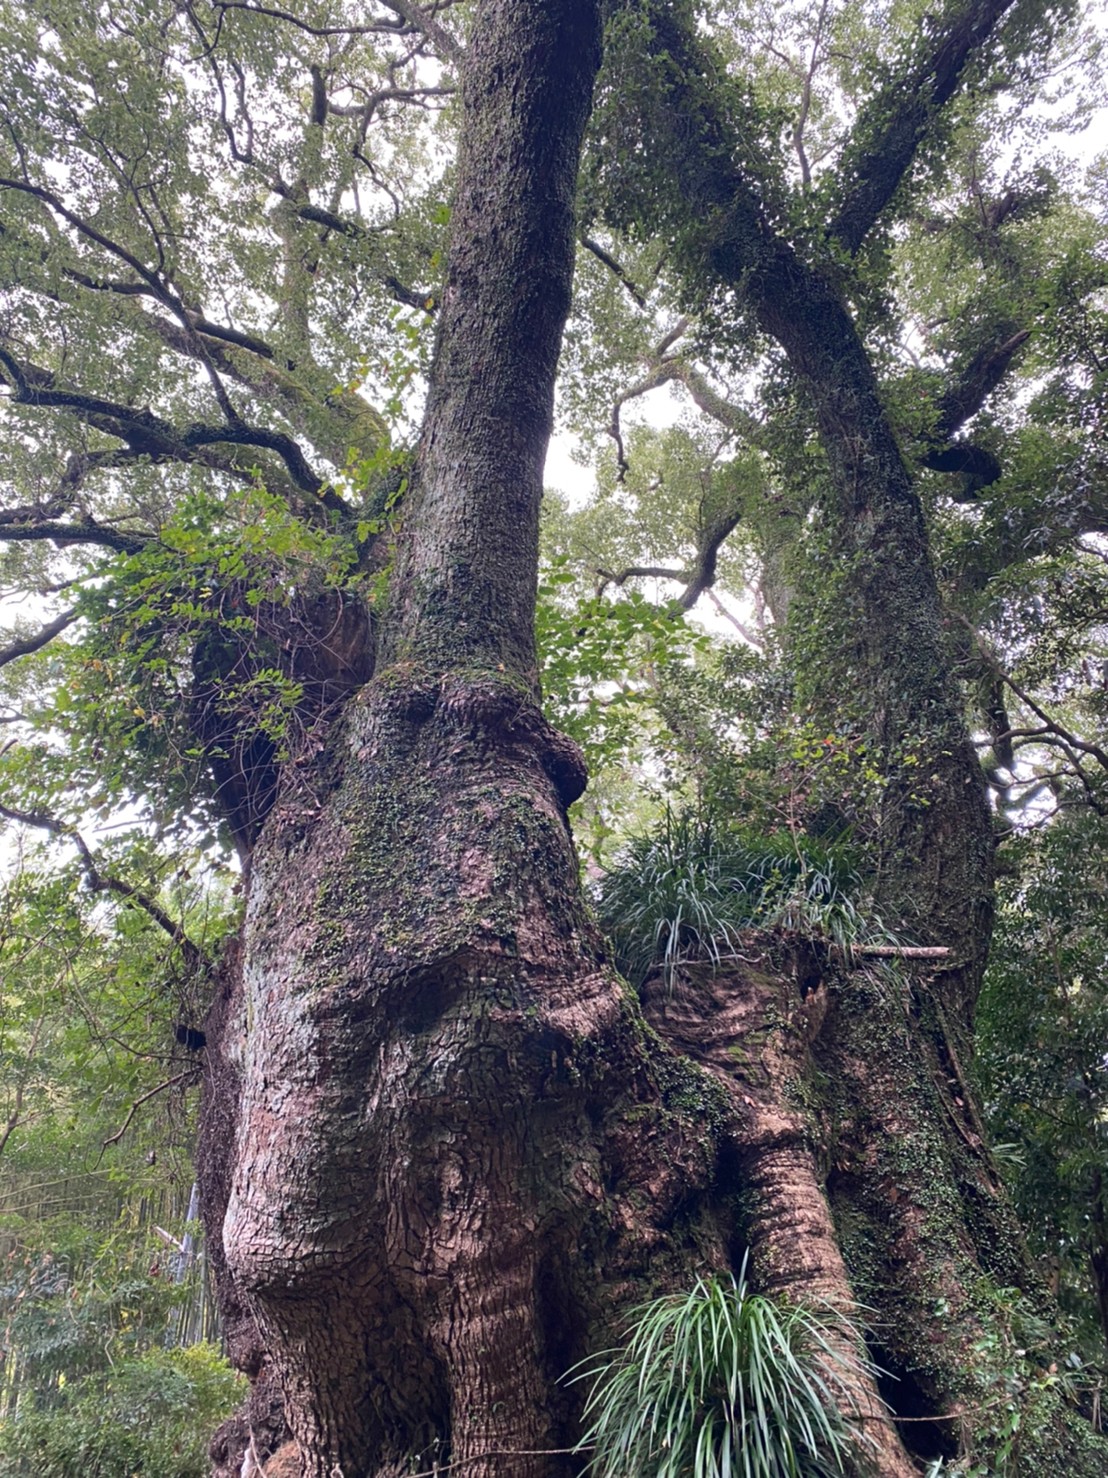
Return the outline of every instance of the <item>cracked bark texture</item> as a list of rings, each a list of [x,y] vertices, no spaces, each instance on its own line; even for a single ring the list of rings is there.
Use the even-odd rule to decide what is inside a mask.
[[[557,1383],[616,1305],[639,1293],[645,1268],[660,1288],[689,1282],[693,1267],[726,1260],[708,1203],[716,1145],[694,1108],[680,1111],[635,1003],[607,965],[584,907],[564,809],[583,789],[581,757],[540,716],[532,630],[539,499],[561,332],[569,305],[577,160],[600,51],[599,6],[582,0],[487,0],[478,8],[464,86],[465,117],[447,282],[424,434],[397,544],[388,611],[378,633],[376,672],[346,708],[313,768],[286,775],[251,857],[240,959],[231,961],[214,1018],[205,1125],[205,1207],[236,1359],[262,1383],[277,1379],[305,1478],[380,1477],[446,1454],[473,1476],[572,1473],[579,1461],[561,1452],[575,1441],[581,1393]],[[218,1456],[225,1472],[234,1461],[235,1433],[225,1433]]]
[[[667,1043],[707,1069],[724,1086],[733,1114],[725,1137],[732,1175],[741,1192],[745,1212],[736,1230],[748,1249],[758,1290],[843,1315],[842,1326],[829,1329],[829,1342],[843,1358],[827,1370],[828,1385],[839,1392],[842,1406],[866,1438],[856,1457],[860,1470],[880,1473],[883,1478],[910,1478],[917,1470],[902,1445],[875,1383],[860,1369],[843,1378],[866,1354],[856,1332],[865,1322],[841,1252],[824,1185],[828,1136],[811,1110],[810,1089],[816,1075],[812,1052],[827,1022],[832,983],[813,971],[807,948],[795,955],[787,945],[775,956],[740,970],[686,969],[670,991],[655,977],[648,982],[643,1005],[649,1021]]]
[[[690,972],[672,997],[647,991],[647,1015],[608,965],[583,900],[565,810],[585,784],[579,753],[544,721],[538,703],[533,623],[541,476],[572,274],[575,172],[601,47],[597,0],[480,0],[464,74],[464,121],[448,270],[425,427],[395,546],[388,606],[375,633],[375,670],[334,721],[324,751],[306,765],[286,765],[249,863],[245,924],[211,1017],[201,1156],[204,1212],[233,1358],[255,1381],[249,1408],[219,1435],[212,1455],[222,1478],[255,1461],[308,1478],[387,1478],[449,1462],[473,1478],[570,1478],[583,1392],[559,1379],[582,1356],[610,1342],[620,1310],[751,1257],[759,1286],[801,1300],[878,1309],[880,1349],[923,1421],[904,1444],[869,1378],[853,1380],[842,1401],[869,1433],[855,1469],[906,1478],[947,1441],[978,1325],[968,1290],[986,1268],[1010,1287],[1025,1266],[963,1092],[961,1063],[971,1001],[963,973],[903,986],[789,954],[713,979]],[[764,261],[762,318],[812,385],[870,622],[868,667],[911,676],[914,709],[954,736],[938,804],[911,825],[928,829],[919,895],[973,971],[987,933],[987,818],[977,790],[965,817],[969,752],[940,655],[939,615],[918,505],[875,395],[872,371],[839,299],[775,249]],[[733,213],[716,237],[722,270],[740,271],[745,239]],[[820,291],[815,327],[786,292]],[[913,621],[894,631],[898,581]],[[289,1432],[274,1414],[279,1387]]]
[[[908,1478],[941,1457],[955,1457],[964,1425],[973,1421],[983,1399],[974,1381],[981,1368],[979,1342],[990,1333],[990,1312],[979,1296],[983,1287],[1018,1289],[1045,1311],[1044,1291],[1030,1267],[1015,1219],[979,1131],[979,1122],[929,995],[931,980],[899,971],[852,968],[810,941],[749,939],[746,961],[731,968],[686,967],[671,990],[655,975],[644,988],[644,1015],[666,1044],[706,1068],[725,1089],[729,1110],[721,1135],[719,1173],[736,1196],[730,1246],[748,1248],[755,1287],[793,1301],[840,1311],[849,1321],[831,1343],[848,1354],[861,1331],[879,1375],[846,1381],[839,1389],[839,1403],[864,1434],[851,1472]],[[1094,1475],[1103,1470],[1104,1448],[1076,1414],[1060,1412],[1034,1437],[1043,1471]]]

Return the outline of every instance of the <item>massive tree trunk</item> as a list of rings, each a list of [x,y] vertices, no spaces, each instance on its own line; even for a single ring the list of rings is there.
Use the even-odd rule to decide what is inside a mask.
[[[1009,0],[967,0],[921,47],[909,75],[870,104],[845,152],[838,195],[828,199],[826,226],[790,223],[779,168],[758,144],[758,123],[706,44],[689,5],[625,0],[637,53],[635,81],[606,103],[608,126],[624,127],[630,111],[654,169],[646,193],[615,178],[616,219],[638,216],[669,236],[690,300],[716,316],[776,340],[818,439],[824,468],[811,492],[821,531],[807,546],[809,590],[798,593],[794,658],[814,711],[853,739],[881,778],[880,793],[844,809],[869,832],[879,908],[904,938],[947,951],[931,968],[845,969],[811,946],[800,952],[796,979],[747,971],[692,1009],[648,996],[648,1013],[662,1036],[703,1061],[703,1021],[725,1042],[734,1035],[727,1072],[754,1114],[739,1140],[751,1218],[749,1237],[763,1282],[794,1299],[841,1278],[873,1317],[872,1343],[904,1444],[921,1461],[952,1454],[989,1424],[1000,1368],[980,1359],[995,1315],[988,1290],[1020,1288],[1034,1301],[1044,1297],[988,1151],[969,1076],[973,1020],[992,924],[993,836],[984,780],[966,726],[922,511],[845,291],[847,262],[898,188],[931,118],[953,94],[968,59],[1004,17]],[[1038,1434],[1040,1460],[1092,1474],[1104,1460],[1081,1423],[1056,1410]],[[896,1456],[881,1452],[878,1471],[896,1472]],[[641,114],[624,99],[641,89]],[[718,1044],[707,1059],[722,1069]]]
[[[769,954],[759,967],[647,992],[647,1015],[608,965],[583,900],[565,810],[585,784],[579,755],[541,716],[532,633],[541,481],[560,338],[569,301],[576,167],[600,52],[599,0],[481,0],[464,81],[464,124],[446,289],[424,434],[394,551],[388,603],[376,631],[375,671],[334,723],[323,752],[287,766],[249,864],[245,925],[212,1016],[202,1151],[204,1209],[234,1357],[256,1380],[247,1420],[222,1435],[221,1472],[269,1455],[282,1434],[273,1401],[279,1387],[304,1478],[378,1478],[448,1462],[472,1478],[547,1478],[577,1472],[581,1390],[558,1383],[571,1364],[607,1340],[619,1309],[751,1255],[757,1281],[794,1299],[828,1299],[849,1313],[858,1295],[878,1310],[880,1350],[897,1375],[916,1453],[951,1445],[942,1416],[971,1389],[972,1282],[987,1267],[1008,1285],[1024,1278],[1023,1263],[979,1134],[948,1020],[965,1028],[987,897],[984,809],[941,651],[938,610],[919,513],[844,310],[832,302],[830,348],[808,368],[788,341],[804,314],[767,295],[763,312],[814,389],[832,360],[857,377],[860,406],[818,405],[836,479],[866,478],[852,505],[862,602],[873,629],[861,670],[914,675],[916,708],[943,728],[941,798],[896,844],[920,843],[933,900],[966,891],[935,923],[958,956],[948,987],[851,971],[809,951]],[[870,1437],[858,1465],[899,1478],[917,1471],[869,1379],[859,1376],[843,1399]],[[905,579],[915,624],[898,631],[888,583]]]
[[[478,9],[465,80],[465,120],[449,264],[426,426],[401,528],[373,678],[349,704],[312,766],[289,767],[251,859],[245,925],[214,1016],[203,1147],[205,1209],[235,1355],[266,1391],[278,1381],[306,1476],[358,1478],[406,1470],[412,1455],[464,1464],[467,1475],[572,1473],[580,1393],[557,1383],[616,1304],[637,1293],[646,1267],[653,1286],[682,1286],[698,1265],[725,1265],[728,1253],[710,1207],[722,1120],[696,1070],[676,1071],[610,967],[584,907],[565,810],[585,784],[577,750],[550,729],[539,710],[533,632],[539,502],[558,351],[570,294],[576,166],[600,51],[600,8],[590,0],[486,0]],[[242,1426],[220,1448],[228,1472],[242,1451]],[[256,1394],[252,1410],[269,1421],[268,1399]]]

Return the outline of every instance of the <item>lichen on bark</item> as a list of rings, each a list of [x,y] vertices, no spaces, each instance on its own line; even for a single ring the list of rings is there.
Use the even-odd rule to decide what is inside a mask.
[[[832,546],[860,610],[857,661],[875,744],[909,727],[937,776],[929,806],[904,805],[886,861],[905,914],[954,951],[952,968],[891,979],[822,959],[814,976],[781,950],[717,975],[691,968],[670,994],[648,981],[642,1010],[612,968],[584,901],[565,811],[585,782],[579,754],[541,716],[533,643],[538,512],[558,350],[569,299],[577,160],[600,56],[600,5],[589,0],[480,0],[464,77],[463,135],[448,270],[425,426],[398,529],[371,679],[348,701],[312,764],[287,766],[251,858],[244,934],[211,1027],[205,1207],[239,1355],[264,1391],[278,1381],[305,1478],[392,1478],[416,1459],[463,1466],[475,1478],[554,1478],[576,1472],[581,1393],[560,1377],[615,1332],[627,1307],[750,1258],[761,1287],[796,1300],[827,1298],[860,1327],[873,1306],[873,1339],[900,1379],[882,1389],[861,1373],[844,1402],[866,1433],[855,1467],[908,1478],[929,1442],[948,1445],[975,1392],[971,1355],[985,1320],[976,1289],[984,1277],[1018,1283],[1027,1273],[960,1069],[987,932],[991,867],[989,818],[948,665],[923,519],[860,339],[835,280],[774,231],[744,172],[753,145],[734,141],[685,6],[648,6],[671,94],[662,157],[676,162],[677,260],[750,303],[760,331],[776,338],[812,399],[827,458]]]

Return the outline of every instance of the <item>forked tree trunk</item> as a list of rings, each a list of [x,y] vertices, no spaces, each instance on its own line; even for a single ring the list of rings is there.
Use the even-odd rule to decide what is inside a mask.
[[[532,634],[541,479],[560,338],[569,300],[577,161],[600,50],[599,0],[480,0],[464,82],[464,125],[449,267],[427,418],[377,642],[376,671],[336,721],[324,753],[287,770],[251,859],[245,925],[213,1012],[201,1151],[204,1210],[233,1356],[256,1380],[247,1414],[222,1433],[218,1469],[229,1477],[283,1440],[276,1391],[298,1450],[304,1478],[382,1478],[445,1463],[468,1478],[552,1478],[577,1472],[582,1392],[559,1378],[610,1335],[620,1309],[737,1263],[749,1247],[762,1286],[800,1299],[825,1298],[849,1313],[858,1298],[878,1309],[878,1338],[918,1417],[947,1413],[968,1385],[971,1283],[984,1266],[1018,1282],[1023,1268],[943,1026],[942,995],[791,954],[716,980],[690,975],[674,995],[648,994],[649,1019],[609,966],[584,904],[565,810],[585,783],[579,755],[540,715]],[[904,1478],[915,1468],[871,1381],[859,1377],[842,1398],[870,1435],[857,1467]],[[949,1440],[925,1420],[910,1445],[924,1453]]]
[[[349,704],[311,773],[288,774],[252,857],[240,967],[230,966],[205,1114],[206,1213],[242,1358],[279,1382],[306,1476],[360,1478],[405,1470],[413,1453],[452,1461],[473,1477],[572,1472],[580,1393],[557,1384],[613,1305],[636,1293],[645,1268],[658,1286],[683,1285],[697,1266],[727,1261],[718,1228],[697,1209],[712,1185],[718,1133],[680,1105],[626,989],[607,965],[583,904],[565,810],[585,783],[579,753],[548,727],[539,710],[533,632],[539,503],[557,357],[570,295],[577,161],[600,52],[600,8],[590,0],[487,0],[478,7],[464,85],[465,117],[449,266],[426,424],[403,522],[374,677]]]

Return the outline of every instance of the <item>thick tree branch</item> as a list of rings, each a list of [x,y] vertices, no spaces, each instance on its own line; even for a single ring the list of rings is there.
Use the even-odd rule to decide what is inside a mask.
[[[630,566],[616,572],[600,567],[595,570],[600,579],[597,593],[601,595],[610,583],[621,587],[629,580],[635,578],[655,578],[671,580],[679,582],[687,582],[690,574],[685,568],[677,569],[660,566]]]
[[[441,59],[456,67],[460,66],[465,56],[464,49],[431,13],[410,0],[381,0],[386,8],[394,12],[409,26],[422,33],[433,46]]]
[[[582,245],[604,265],[608,268],[619,281],[639,308],[646,309],[646,297],[621,264],[599,243],[594,238],[583,234],[580,239]]]
[[[955,441],[946,446],[927,450],[918,459],[921,466],[945,474],[960,474],[963,478],[962,490],[951,495],[954,501],[963,503],[975,501],[981,489],[992,485],[1001,477],[1003,470],[995,456],[986,449],[967,441]]]
[[[677,601],[683,610],[690,610],[715,581],[719,549],[741,520],[741,509],[731,509],[717,516],[698,536],[696,553],[691,564],[683,568],[675,569],[659,566],[630,566],[617,573],[604,569],[596,570],[601,579],[599,594],[607,584],[623,585],[631,578],[660,578],[682,582],[686,586]]]
[[[936,427],[937,436],[948,442],[982,407],[991,394],[997,389],[1021,349],[1031,336],[1031,330],[1011,326],[992,338],[975,354],[940,400],[940,415]]]
[[[759,445],[764,427],[755,415],[719,394],[704,375],[683,360],[677,360],[678,371],[677,376],[685,386],[697,407],[727,430],[752,445]]]
[[[614,402],[607,432],[614,441],[616,446],[618,481],[623,481],[630,467],[626,454],[622,435],[621,412],[625,404],[679,377],[679,372],[675,359],[655,364],[644,377],[619,395]]]
[[[264,448],[273,451],[281,458],[297,486],[307,492],[320,495],[325,489],[324,481],[314,473],[298,444],[286,434],[259,427],[240,426],[224,427],[194,424],[183,429],[181,438],[182,445],[187,449],[218,443]]]
[[[0,348],[0,363],[7,371],[13,386],[12,403],[43,409],[59,409],[73,412],[79,419],[126,442],[136,454],[189,462],[195,449],[217,443],[257,447],[275,452],[282,459],[295,485],[304,492],[319,495],[324,489],[324,482],[311,468],[298,444],[289,435],[262,427],[252,427],[239,420],[221,427],[194,422],[180,429],[147,409],[140,409],[78,391],[51,389],[52,377],[45,371],[21,363],[5,350]]]
[[[124,297],[152,297],[156,296],[148,284],[141,282],[131,282],[97,277],[75,268],[65,268],[62,273],[68,280],[91,291]]]
[[[0,667],[41,650],[77,619],[77,612],[71,609],[64,612],[31,636],[16,639],[0,651]],[[0,527],[0,539],[4,532]]]
[[[913,40],[907,67],[870,98],[856,121],[836,174],[842,201],[831,220],[828,234],[853,255],[897,191],[942,110],[956,92],[969,58],[988,41],[1015,0],[970,0],[955,7],[936,23],[937,33],[931,41],[922,27]]]
[[[207,338],[217,339],[232,345],[246,350],[259,357],[269,360],[275,359],[274,351],[265,341],[237,329],[216,323],[202,315],[189,310],[188,315],[191,326],[199,334]]]
[[[993,840],[981,770],[966,734],[963,700],[952,679],[923,511],[883,401],[876,371],[842,288],[839,271],[777,228],[781,182],[775,156],[750,131],[725,69],[698,27],[694,6],[639,0],[650,21],[656,79],[665,96],[637,117],[652,170],[634,204],[645,226],[665,230],[688,293],[716,312],[736,312],[781,347],[811,408],[828,467],[821,494],[831,537],[854,573],[853,670],[860,675],[874,739],[883,750],[904,732],[925,732],[938,781],[932,806],[924,812],[909,801],[914,780],[908,766],[891,768],[890,787],[906,801],[888,813],[894,818],[882,832],[881,901],[890,900],[901,926],[920,932],[920,943],[950,945],[959,963],[940,982],[952,1005],[968,1021],[984,958],[982,921],[991,907]],[[917,861],[921,855],[932,857],[932,880],[959,874],[965,885],[958,889],[924,880]]]
[[[350,104],[338,104],[327,101],[327,111],[330,116],[362,119],[366,123],[382,103],[392,101],[423,104],[424,99],[455,96],[458,90],[453,86],[393,87],[380,88],[370,93],[363,102]]]
[[[717,516],[707,529],[701,530],[695,559],[686,589],[680,598],[680,606],[686,610],[691,609],[702,594],[715,583],[719,550],[741,520],[742,512],[741,507],[731,509]]]
[[[61,547],[78,544],[87,544],[105,547],[124,553],[136,553],[146,546],[151,536],[129,533],[90,521],[83,523],[65,523],[45,521],[38,523],[0,525],[0,541],[22,542],[52,540]]]

